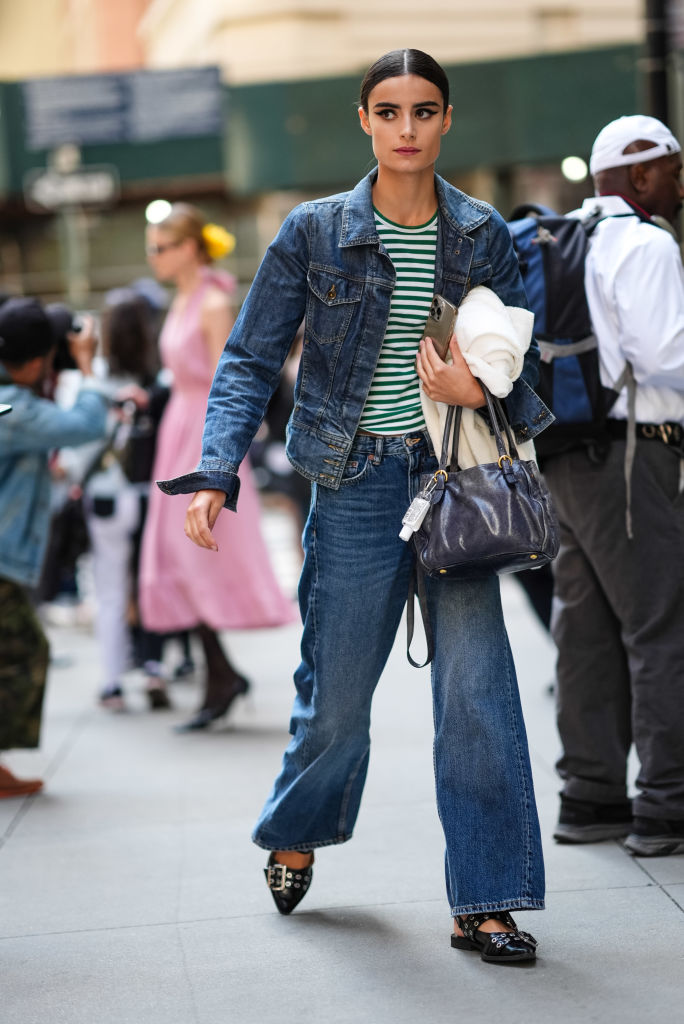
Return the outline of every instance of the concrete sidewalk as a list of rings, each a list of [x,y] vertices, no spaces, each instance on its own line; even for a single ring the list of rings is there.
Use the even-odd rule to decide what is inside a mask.
[[[53,628],[53,652],[72,661],[51,671],[42,749],[35,753],[14,753],[7,761],[19,774],[45,773],[46,791],[34,798],[0,802],[0,1020],[5,1024],[293,1024],[301,1021],[430,1024],[464,1020],[575,1024],[684,1018],[684,857],[634,860],[615,841],[582,848],[556,846],[550,838],[557,811],[558,782],[552,769],[557,750],[552,701],[545,688],[553,672],[553,651],[513,580],[505,580],[505,610],[521,680],[547,855],[548,910],[519,917],[540,941],[540,959],[534,968],[497,968],[449,947],[451,924],[444,897],[441,836],[434,806],[431,743],[432,728],[428,674],[408,667],[400,634],[373,707],[373,753],[366,792],[353,843],[320,851],[311,892],[292,918],[278,916],[262,877],[265,854],[250,843],[250,829],[281,760],[291,700],[291,672],[297,661],[298,629],[230,635],[230,651],[254,684],[254,694],[233,711],[228,724],[207,734],[177,736],[171,729],[197,702],[197,684],[173,683],[174,711],[150,713],[132,676],[129,713],[110,714],[94,706],[98,675],[95,641],[87,631]]]

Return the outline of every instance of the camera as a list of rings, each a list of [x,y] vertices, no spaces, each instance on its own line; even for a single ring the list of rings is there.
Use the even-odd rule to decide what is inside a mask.
[[[50,321],[55,338],[56,348],[53,364],[54,370],[58,372],[67,369],[77,369],[77,364],[72,357],[67,334],[81,332],[83,324],[78,315],[73,312],[69,307],[61,303],[53,303],[45,306],[45,311]]]

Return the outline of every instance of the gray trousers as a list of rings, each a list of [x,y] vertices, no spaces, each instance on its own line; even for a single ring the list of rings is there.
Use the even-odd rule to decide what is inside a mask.
[[[633,814],[653,818],[684,819],[684,496],[679,456],[658,441],[638,440],[632,478],[633,540],[627,537],[625,522],[624,441],[614,441],[606,462],[595,466],[581,450],[552,458],[543,469],[561,520],[561,548],[554,566],[555,586],[552,631],[558,650],[557,675],[557,717],[563,752],[557,765],[566,797],[612,804],[626,799],[626,762],[633,742],[640,765]]]

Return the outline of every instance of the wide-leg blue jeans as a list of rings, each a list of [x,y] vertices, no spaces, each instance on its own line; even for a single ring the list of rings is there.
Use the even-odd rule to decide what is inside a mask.
[[[296,695],[290,728],[293,737],[285,753],[282,768],[255,829],[253,841],[268,850],[306,850],[344,842],[352,836],[368,767],[371,699],[400,625],[412,566],[412,547],[398,537],[403,513],[418,490],[420,475],[438,467],[426,436],[421,432],[394,437],[357,436],[338,492],[314,485],[311,509],[305,531],[305,558],[299,593],[303,624],[302,661],[295,674]],[[544,904],[544,868],[526,736],[513,663],[502,614],[498,578],[471,581],[427,580],[429,614],[435,638],[432,680],[435,731],[434,758],[438,810],[445,835],[447,894],[452,914],[521,908],[542,909]]]

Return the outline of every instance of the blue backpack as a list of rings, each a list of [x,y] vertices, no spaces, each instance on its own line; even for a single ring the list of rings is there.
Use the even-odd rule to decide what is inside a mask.
[[[584,271],[589,237],[602,218],[598,213],[588,220],[562,216],[536,204],[526,204],[513,211],[508,226],[518,258],[530,309],[535,315],[534,333],[539,343],[541,355],[538,394],[555,415],[555,422],[535,439],[538,456],[542,458],[580,447],[587,448],[591,457],[599,460],[605,457],[609,443],[606,425],[607,415],[618,393],[601,385],[597,342],[592,327],[584,287]]]

